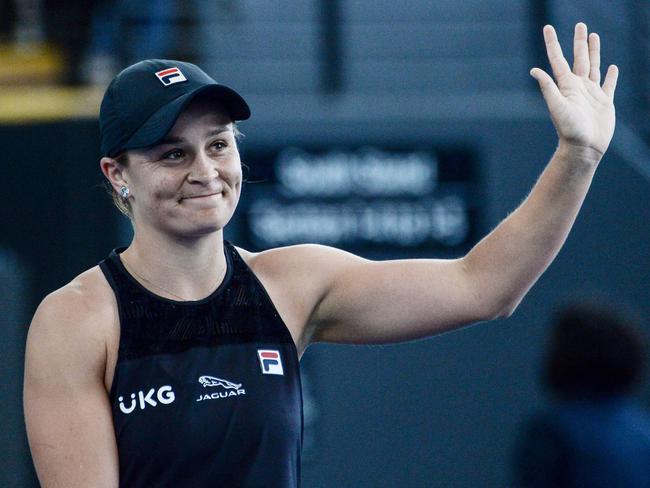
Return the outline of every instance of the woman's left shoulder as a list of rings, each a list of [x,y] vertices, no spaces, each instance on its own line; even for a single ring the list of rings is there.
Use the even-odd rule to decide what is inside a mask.
[[[258,252],[251,252],[236,246],[234,246],[246,264],[255,272],[267,272],[280,271],[284,274],[288,271],[296,272],[311,273],[320,269],[325,270],[338,262],[363,260],[363,258],[334,247],[318,244],[297,244],[293,245],[272,248]]]

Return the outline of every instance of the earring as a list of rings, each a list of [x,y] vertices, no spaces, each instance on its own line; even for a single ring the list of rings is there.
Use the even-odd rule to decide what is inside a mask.
[[[120,194],[123,199],[127,199],[130,193],[130,191],[128,187],[126,186],[121,186],[120,189]]]

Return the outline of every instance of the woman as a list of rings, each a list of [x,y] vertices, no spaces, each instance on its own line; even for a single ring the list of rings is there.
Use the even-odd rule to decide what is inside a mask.
[[[580,23],[575,30],[573,73],[564,58],[552,26],[544,27],[544,37],[557,85],[547,73],[535,67],[530,74],[538,80],[559,136],[558,148],[527,200],[463,258],[450,260],[402,260],[374,262],[326,246],[302,245],[251,253],[223,241],[223,229],[235,211],[243,182],[234,122],[249,117],[248,105],[234,91],[216,84],[195,66],[180,62],[152,60],[136,64],[119,74],[108,89],[101,108],[102,152],[101,169],[133,221],[134,241],[43,300],[33,320],[28,337],[25,385],[25,411],[30,444],[40,480],[44,486],[298,486],[300,464],[301,408],[298,360],[311,342],[388,343],[424,337],[474,322],[510,315],[561,247],[580,208],[598,164],[608,146],[614,130],[614,93],[618,70],[611,65],[601,88],[599,38]]]

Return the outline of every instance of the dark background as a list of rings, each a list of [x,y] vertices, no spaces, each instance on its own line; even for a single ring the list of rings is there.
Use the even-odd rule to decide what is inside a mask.
[[[509,319],[472,326],[417,342],[386,346],[311,346],[302,359],[307,420],[303,468],[303,487],[463,487],[512,485],[512,450],[521,422],[548,402],[538,380],[552,310],[574,297],[603,297],[643,318],[649,315],[650,162],[648,144],[648,5],[644,2],[542,2],[505,0],[497,2],[352,1],[266,2],[221,0],[211,11],[197,5],[162,11],[172,44],[157,52],[155,42],[143,43],[150,53],[132,52],[126,42],[119,47],[121,67],[141,56],[180,56],[197,61],[219,80],[239,90],[250,103],[254,117],[243,125],[242,153],[252,179],[272,178],[268,166],[273,154],[287,147],[352,150],[361,147],[429,149],[433,153],[463,154],[468,162],[459,176],[471,183],[472,229],[467,241],[457,246],[399,247],[359,246],[351,250],[376,259],[403,257],[455,257],[465,252],[521,202],[552,155],[557,139],[536,84],[527,71],[533,66],[546,67],[541,29],[546,21],[555,24],[569,60],[573,25],[580,20],[602,35],[604,67],[615,61],[621,72],[617,94],[617,131],[576,223],[561,253]],[[35,482],[24,434],[21,398],[24,340],[30,318],[41,299],[130,239],[130,223],[115,210],[101,184],[97,122],[92,116],[69,114],[53,119],[30,115],[8,117],[8,105],[0,105],[0,142],[3,203],[0,207],[0,372],[2,380],[0,392],[0,486],[33,486]],[[245,207],[269,189],[260,184],[247,183],[241,212],[226,229],[226,237],[239,245],[256,249],[243,219]],[[69,52],[58,84],[85,90],[88,82],[82,79],[83,48]],[[121,23],[126,34],[138,40],[146,11],[127,3]],[[79,37],[88,47],[88,28],[61,35],[62,18],[56,17],[60,36],[50,42],[66,53],[62,37]],[[646,378],[637,396],[644,405],[650,403],[650,386]],[[95,107],[98,98],[81,91]],[[35,83],[32,94],[44,87]]]

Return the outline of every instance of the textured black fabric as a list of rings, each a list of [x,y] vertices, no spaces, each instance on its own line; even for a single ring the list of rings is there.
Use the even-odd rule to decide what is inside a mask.
[[[303,414],[298,357],[292,338],[263,287],[230,243],[225,242],[227,272],[221,285],[207,299],[191,302],[179,302],[160,297],[145,289],[126,271],[119,258],[120,248],[99,264],[117,297],[120,321],[119,353],[110,397],[120,462],[120,485],[126,487],[176,486],[181,487],[299,487]]]

